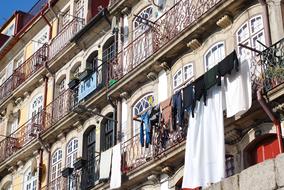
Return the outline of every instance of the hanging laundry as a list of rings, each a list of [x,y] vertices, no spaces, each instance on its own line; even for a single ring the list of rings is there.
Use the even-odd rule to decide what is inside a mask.
[[[173,129],[175,130],[177,129],[176,125],[177,125],[181,127],[183,126],[184,115],[184,111],[182,101],[182,95],[180,90],[178,91],[173,95],[172,99],[173,105],[172,103],[173,119]]]
[[[100,179],[109,179],[110,171],[111,167],[112,153],[112,148],[109,149],[101,153],[101,157],[100,168],[104,168],[102,169],[100,169]]]
[[[110,189],[117,189],[121,187],[121,145],[120,143],[116,145],[115,145],[112,150],[113,150],[112,157],[111,177],[110,182]]]
[[[195,103],[198,99],[199,102],[204,94],[205,90],[204,75],[202,75],[202,76],[195,80],[193,84],[194,84],[195,94]]]
[[[143,115],[142,113],[141,118],[140,135],[140,142],[143,148],[144,146],[144,131],[145,129],[146,141],[146,147],[147,149],[150,143],[151,145],[151,131],[150,120],[150,116],[151,110],[146,111]]]
[[[194,105],[195,107],[194,102],[194,88],[192,84],[191,84],[187,86],[183,89],[183,99],[184,109],[188,112],[192,112],[192,116],[194,117]]]
[[[204,74],[204,89],[205,87],[204,96],[204,102],[206,106],[207,89],[208,90],[213,87],[213,86],[217,84],[217,77],[218,69],[216,64],[214,67],[213,67],[208,71]]]
[[[224,134],[224,126],[222,106],[222,94],[221,87],[215,86],[208,90],[207,103],[206,107],[202,102],[197,102],[195,110],[195,117],[190,116],[186,144],[185,161],[183,181],[182,188],[188,188],[205,187],[213,183],[219,182],[225,175],[225,157]]]
[[[239,70],[239,63],[236,52],[235,50],[231,53],[220,62],[219,61],[217,68],[218,66],[218,84],[220,87],[221,83],[221,77],[231,73],[233,70],[234,68],[237,73]]]
[[[252,102],[252,87],[250,77],[250,66],[248,60],[244,60],[239,66],[239,72],[234,71],[231,75],[226,75],[225,78],[225,82],[224,87],[225,91],[226,107],[227,117],[231,117],[235,115],[241,115],[245,113],[251,106]]]
[[[161,103],[160,102],[161,110],[161,123],[162,127],[163,127],[170,130],[171,131],[173,130],[172,125],[172,98],[170,98],[166,100]]]

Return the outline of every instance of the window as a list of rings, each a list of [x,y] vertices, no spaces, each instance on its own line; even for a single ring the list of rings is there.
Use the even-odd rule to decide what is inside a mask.
[[[66,159],[67,161],[66,166],[69,167],[73,168],[73,164],[77,157],[78,147],[78,139],[73,139],[71,140],[70,140],[67,146],[67,159]]]
[[[176,89],[185,82],[186,82],[191,79],[192,79],[193,75],[193,64],[191,63],[189,64],[188,64],[184,66],[175,73],[173,77],[173,88]]]
[[[12,24],[7,30],[4,34],[8,36],[10,36],[14,35],[15,24]]]
[[[64,93],[65,87],[66,78],[65,78],[61,80],[58,86],[58,91],[60,95],[63,91]]]
[[[135,18],[133,22],[134,37],[137,37],[149,28],[149,24],[147,20],[150,20],[152,18],[153,14],[153,8],[154,7],[150,6],[146,8],[137,15],[139,16]]]
[[[24,54],[22,51],[14,60],[14,71],[16,69],[23,64],[24,60]]]
[[[107,119],[104,119],[102,122],[102,127],[101,146],[101,150],[104,151],[110,148],[114,145],[113,138],[114,126],[115,122]],[[107,114],[108,117],[111,118],[113,117],[113,113],[111,113]]]
[[[225,55],[225,49],[223,41],[218,43],[214,44],[207,52],[205,55],[205,71],[207,71],[217,64],[223,59],[224,59]]]
[[[41,95],[39,95],[35,97],[32,101],[30,113],[31,118],[37,119],[35,118],[39,117],[37,116],[39,112],[40,113],[43,107],[43,96]]]
[[[36,190],[37,188],[37,183],[36,172],[34,175],[31,171],[31,169],[30,169],[25,173],[24,178],[24,190]]]
[[[73,165],[77,157],[78,151],[78,139],[72,139],[72,141],[71,139],[67,145],[67,152],[66,167],[74,168],[73,167]],[[75,185],[74,181],[73,176],[69,176],[68,179],[68,188],[69,190],[73,189],[74,185]]]
[[[64,29],[64,28],[69,22],[71,17],[70,14],[70,9],[68,8],[69,9],[65,11],[65,12],[61,14],[60,21],[61,19],[60,26],[60,31]]]
[[[173,78],[173,81],[174,85],[173,83],[174,88],[179,87],[177,86],[181,85],[183,80],[182,79],[182,69],[178,70],[180,71],[177,71]]]
[[[51,189],[54,190],[61,190],[61,185],[60,181],[62,164],[62,151],[63,150],[59,149],[55,151],[52,156],[51,171]]]
[[[84,18],[84,0],[77,0],[75,3],[75,16],[79,18]]]
[[[153,106],[154,102],[154,97],[153,93],[149,94],[148,94],[143,97],[139,100],[137,102],[134,106],[133,109],[133,114],[136,115],[140,114],[141,112],[145,110],[151,106]],[[142,123],[135,121],[133,121],[133,136],[137,135],[139,134],[140,124]]]
[[[233,155],[228,155],[226,154],[225,162],[226,170],[226,177],[229,177],[235,174],[234,159]]]
[[[87,160],[87,166],[85,174],[85,178],[84,180],[86,181],[87,187],[90,187],[94,185],[95,181],[98,177],[96,171],[97,171],[96,154],[96,129],[93,125],[92,127],[84,136],[84,142],[86,149],[86,153],[84,148],[84,150]]]
[[[40,30],[39,34],[37,34],[37,36],[33,39],[34,47],[34,52],[35,52],[39,49],[46,43],[47,43],[49,39],[48,40],[49,36],[49,32],[48,27],[46,27],[41,31]],[[36,64],[36,63],[37,62],[33,63]]]
[[[267,42],[265,42],[264,29],[262,17],[261,15],[258,15],[245,22],[237,31],[236,34],[237,44],[241,43],[245,45],[256,49],[262,51],[266,47],[263,47],[260,43],[256,42],[259,41],[264,44]],[[241,60],[246,59],[244,58],[249,58],[254,55],[256,53],[249,50],[239,46],[238,49],[238,56],[239,54]]]

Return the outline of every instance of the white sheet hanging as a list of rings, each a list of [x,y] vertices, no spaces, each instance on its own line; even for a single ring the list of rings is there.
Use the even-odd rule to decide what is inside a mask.
[[[225,159],[224,136],[224,127],[222,105],[222,94],[221,87],[215,86],[208,91],[207,106],[204,106],[203,101],[197,103],[195,111],[195,116],[193,119],[191,113],[190,115],[188,131],[186,144],[185,161],[183,181],[182,188],[187,188],[206,187],[211,183],[215,183],[221,181],[225,174]]]
[[[228,118],[234,116],[234,115],[239,116],[243,114],[251,107],[252,103],[252,88],[250,76],[250,66],[248,60],[244,60],[241,64],[240,62],[240,68],[239,72],[234,72],[233,71],[231,75],[226,75],[225,78],[225,85],[224,90],[225,88],[226,109],[227,116]]]
[[[113,147],[112,163],[111,172],[110,189],[117,189],[121,187],[121,147],[120,143]]]
[[[112,153],[112,148],[109,149],[101,153],[100,164],[100,179],[109,179],[110,171],[111,167]]]

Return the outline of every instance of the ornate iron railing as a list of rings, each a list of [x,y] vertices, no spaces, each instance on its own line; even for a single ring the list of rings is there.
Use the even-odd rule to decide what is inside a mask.
[[[99,180],[100,164],[100,154],[99,154],[92,159],[88,161],[87,161],[86,165],[82,168],[81,175],[81,182],[80,184],[82,188],[79,189],[89,189],[93,187],[97,184]]]
[[[43,111],[42,111],[35,115],[24,124],[17,129],[17,130],[13,132],[7,137],[1,141],[0,142],[0,149],[1,153],[0,158],[0,163],[17,152],[20,149],[28,144],[34,139],[36,138],[38,134],[42,131],[43,121]]]
[[[209,11],[213,9],[221,0],[210,0],[206,1],[194,0],[181,0],[177,3],[154,22],[145,32],[138,36],[127,46],[122,49],[117,55],[117,57],[109,62],[109,80],[118,80],[128,73],[133,69],[142,63],[156,52],[163,47],[172,40],[180,35],[184,30],[192,25],[197,22],[199,18]]]
[[[186,139],[186,128],[182,129],[176,129],[178,130],[172,132],[166,131],[158,131],[153,132],[152,141],[152,143],[147,148],[142,146],[140,142],[140,134],[137,135],[128,140],[122,144],[122,149],[121,151],[123,155],[122,164],[122,169],[124,173],[131,171],[156,158],[163,155],[164,152],[168,150],[173,148],[178,145]]]
[[[61,176],[57,178],[48,183],[47,185],[41,188],[41,190],[75,190],[75,188],[70,187],[69,189],[68,184],[68,178],[65,178]]]
[[[261,54],[261,64],[263,69],[264,77],[264,84],[263,82],[264,90],[267,92],[284,82],[284,39],[282,39],[268,48],[264,50]]]
[[[32,55],[22,64],[17,68],[15,69],[13,73],[0,87],[0,103],[4,101],[10,96],[12,92],[16,89],[28,79],[32,76],[40,69],[44,66],[44,64],[47,60],[48,50],[48,46],[49,45],[45,44]]]
[[[84,19],[78,18],[74,18],[71,22],[66,25],[55,38],[53,38],[50,44],[48,60],[50,60],[58,54],[65,46],[69,44],[70,40],[77,32],[83,28],[84,24]]]
[[[51,128],[59,121],[64,117],[71,112],[75,102],[74,101],[74,97],[75,95],[73,90],[69,89],[68,89],[63,92],[55,99],[48,105],[46,107],[44,115],[45,119],[44,127],[43,132],[50,128]]]

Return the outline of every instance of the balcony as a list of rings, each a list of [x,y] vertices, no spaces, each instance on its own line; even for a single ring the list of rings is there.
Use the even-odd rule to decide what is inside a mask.
[[[48,51],[48,47],[46,43],[30,57],[21,65],[17,68],[15,69],[13,73],[0,87],[0,103],[4,102],[12,93],[12,92],[20,86],[26,81],[30,78],[39,70],[43,67],[47,60]]]
[[[0,150],[2,154],[0,156],[0,163],[1,163],[11,156],[13,155],[19,150],[24,147],[37,137],[40,132],[42,131],[43,123],[43,111],[41,111],[30,119],[24,124],[20,127],[17,130],[1,141],[0,142]]]
[[[70,40],[77,32],[83,28],[84,24],[84,20],[80,18],[74,18],[71,22],[67,24],[55,38],[53,38],[50,44],[50,50],[48,55],[48,59],[49,61],[52,59],[62,50],[69,44]]]
[[[181,0],[177,3],[160,17],[143,33],[132,41],[129,45],[125,47],[118,53],[116,58],[110,62],[109,75],[109,80],[118,80],[127,74],[140,65],[148,59],[154,54],[162,48],[166,46],[169,42],[176,38],[180,35],[187,29],[198,21],[202,16],[208,12],[213,10],[222,0],[196,1]]]
[[[280,84],[283,84],[284,80],[284,39],[282,39],[270,47],[264,50],[261,54],[261,64],[263,69],[264,77],[264,89],[267,93],[278,87],[283,86]]]
[[[141,166],[149,164],[152,161],[159,158],[164,156],[170,150],[176,148],[185,141],[186,137],[186,130],[179,129],[172,132],[166,131],[167,135],[165,136],[168,138],[161,138],[166,135],[164,135],[159,131],[154,131],[152,139],[152,144],[147,148],[141,146],[140,139],[140,134],[133,137],[122,144],[122,148],[121,152],[123,153],[123,159],[122,165],[123,173],[127,174],[128,173],[133,171],[141,167]]]

